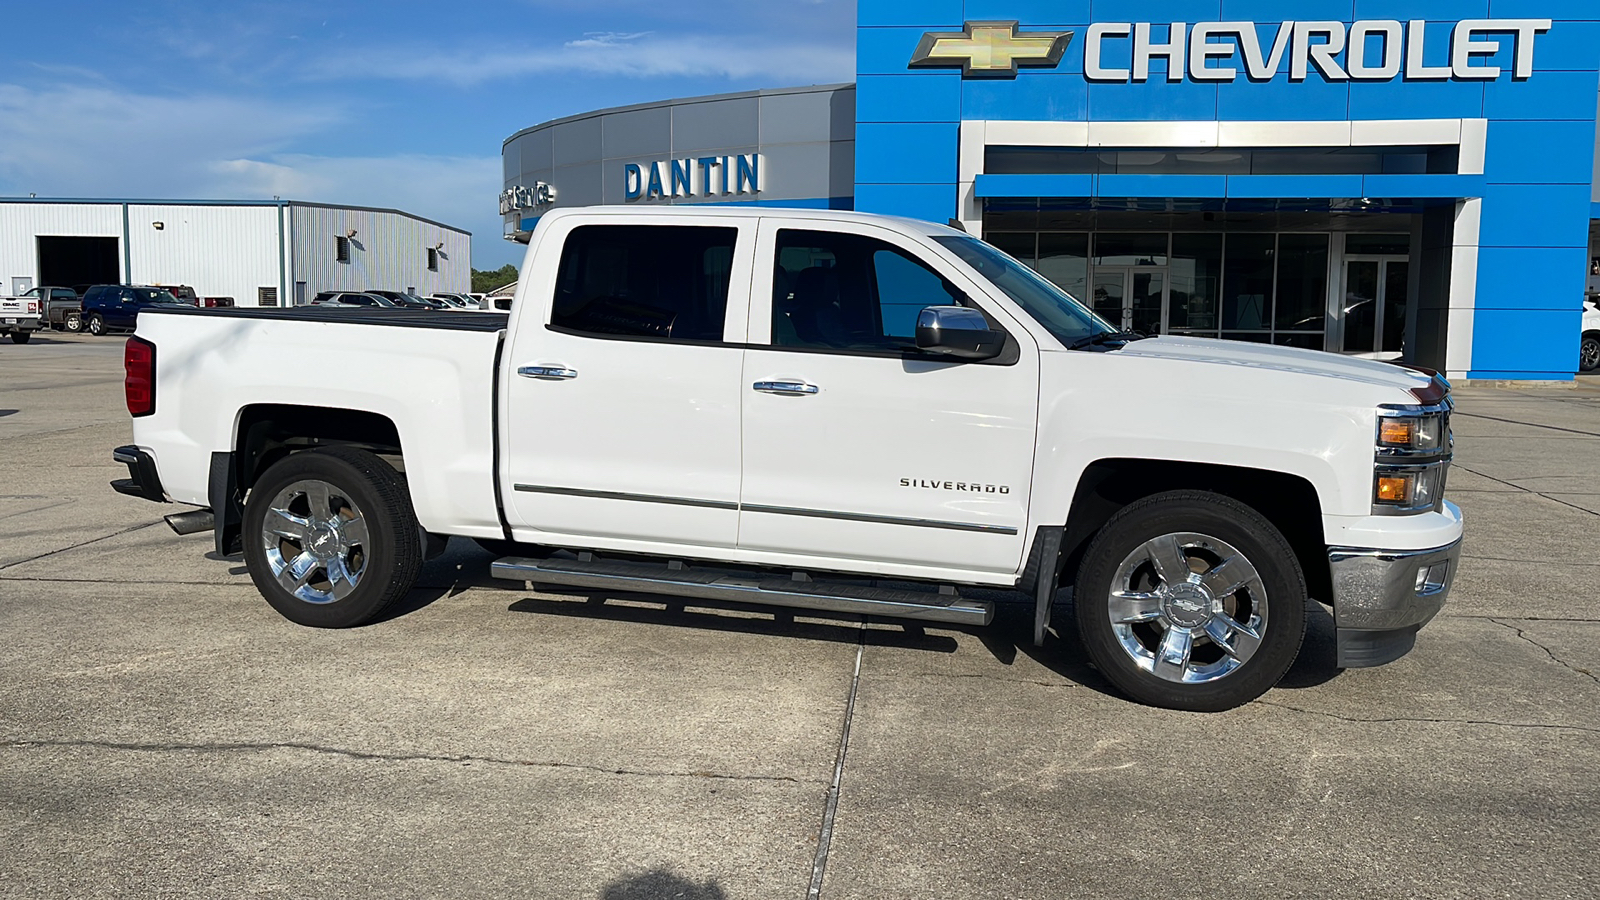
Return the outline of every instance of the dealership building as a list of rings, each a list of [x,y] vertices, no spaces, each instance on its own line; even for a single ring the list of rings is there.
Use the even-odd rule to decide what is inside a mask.
[[[1018,257],[1122,327],[1318,349],[1430,365],[1458,379],[1570,380],[1577,363],[1582,296],[1600,288],[1596,123],[1600,81],[1600,2],[1577,0],[860,0],[855,83],[674,100],[578,115],[525,129],[504,142],[506,237],[524,241],[541,214],[552,208],[607,203],[655,205],[716,203],[846,209],[955,222]]]
[[[0,290],[20,294],[35,286],[85,287],[95,284],[139,284],[192,287],[199,297],[229,297],[241,306],[301,305],[321,291],[381,289],[427,294],[470,290],[471,233],[395,210],[284,201],[63,200],[35,198],[0,198]]]

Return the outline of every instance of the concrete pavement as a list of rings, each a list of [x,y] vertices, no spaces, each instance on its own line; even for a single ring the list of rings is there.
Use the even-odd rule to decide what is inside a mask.
[[[1084,661],[1069,627],[1040,651],[1030,646],[1030,609],[1008,604],[989,630],[927,629],[740,610],[531,593],[487,579],[488,555],[458,540],[398,616],[347,633],[298,629],[259,599],[237,560],[207,558],[208,536],[175,537],[158,519],[164,508],[110,492],[110,449],[129,440],[120,394],[120,340],[68,337],[0,348],[0,896],[396,897],[805,898],[815,882],[823,898],[1062,897],[1597,897],[1600,885],[1600,599],[1585,588],[1600,568],[1600,383],[1565,391],[1463,389],[1456,423],[1458,463],[1449,494],[1469,516],[1467,554],[1450,607],[1405,660],[1380,670],[1335,671],[1330,617],[1315,608],[1308,646],[1283,686],[1244,709],[1208,717],[1145,709],[1116,696]]]

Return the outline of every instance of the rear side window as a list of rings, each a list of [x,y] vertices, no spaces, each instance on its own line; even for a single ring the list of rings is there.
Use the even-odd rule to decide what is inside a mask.
[[[551,327],[588,335],[614,337],[639,337],[673,341],[714,342],[722,340],[737,229],[724,227],[595,225],[578,227],[566,238],[553,303]]]

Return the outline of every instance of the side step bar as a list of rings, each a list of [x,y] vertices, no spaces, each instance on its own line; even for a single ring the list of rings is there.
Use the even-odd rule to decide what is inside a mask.
[[[682,568],[638,562],[507,557],[492,563],[493,577],[514,581],[702,599],[741,602],[826,611],[835,613],[871,615],[921,621],[986,626],[993,620],[993,603],[963,599],[957,594],[888,589],[851,584],[816,582],[706,569]]]

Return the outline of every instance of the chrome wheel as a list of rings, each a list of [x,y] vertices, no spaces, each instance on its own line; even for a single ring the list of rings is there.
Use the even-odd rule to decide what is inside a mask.
[[[1138,668],[1165,681],[1186,684],[1205,684],[1224,678],[1246,664],[1259,650],[1267,626],[1268,599],[1261,575],[1240,550],[1217,538],[1195,533],[1171,533],[1149,540],[1127,555],[1117,569],[1111,587],[1108,606],[1114,637]]]
[[[1593,371],[1600,367],[1600,338],[1586,336],[1582,339],[1580,353],[1580,369],[1585,372]]]
[[[93,336],[101,336],[104,332],[103,320],[98,316],[90,316],[87,321],[86,328],[87,332]]]
[[[325,481],[304,479],[288,485],[276,494],[264,515],[261,538],[271,575],[284,590],[301,601],[314,604],[329,604],[346,598],[358,586],[369,562],[370,532],[362,511],[345,491]]]

